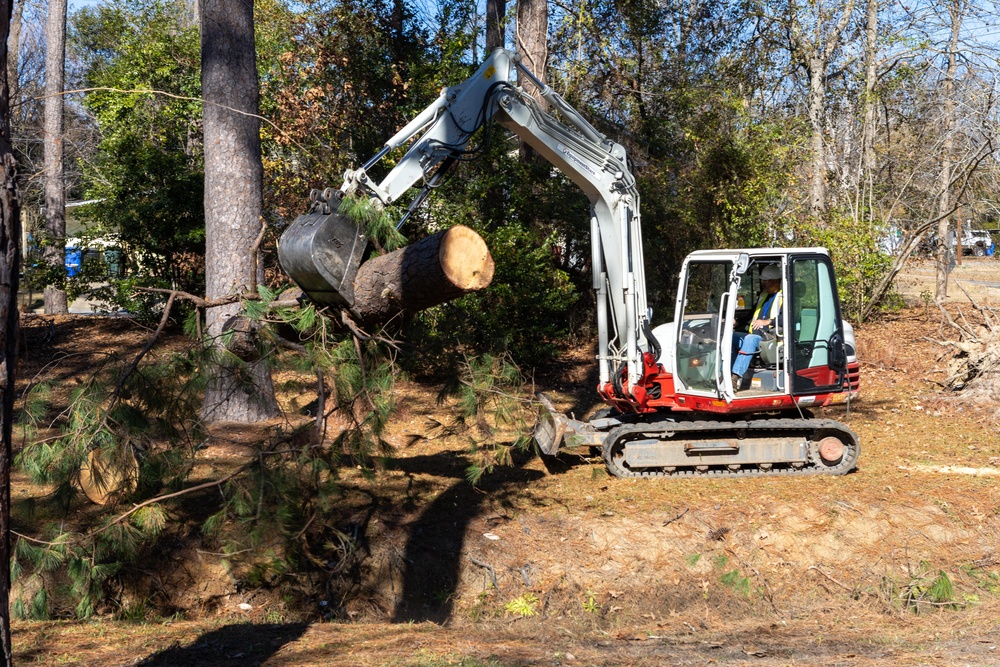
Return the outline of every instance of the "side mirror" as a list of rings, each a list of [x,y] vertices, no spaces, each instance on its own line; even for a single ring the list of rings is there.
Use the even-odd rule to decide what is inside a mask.
[[[750,257],[748,253],[740,253],[738,256],[733,269],[733,274],[740,276],[744,275],[748,270],[750,263]]]
[[[842,370],[846,369],[847,363],[847,356],[845,348],[843,334],[839,332],[836,332],[830,336],[828,342],[829,348],[828,367],[834,370]]]

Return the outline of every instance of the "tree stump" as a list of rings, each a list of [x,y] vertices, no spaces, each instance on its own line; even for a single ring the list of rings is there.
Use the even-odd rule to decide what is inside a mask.
[[[494,262],[484,240],[473,230],[461,224],[425,238],[396,251],[371,259],[360,266],[354,284],[355,297],[353,311],[363,321],[370,324],[383,323],[401,314],[412,313],[449,301],[465,294],[485,288],[491,283],[494,272]]]

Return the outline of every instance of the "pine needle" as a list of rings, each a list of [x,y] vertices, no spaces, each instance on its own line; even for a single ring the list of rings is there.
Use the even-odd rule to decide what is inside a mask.
[[[338,212],[351,219],[381,251],[392,251],[406,244],[406,239],[396,228],[395,220],[386,210],[377,208],[367,199],[355,197],[346,197],[339,205]]]

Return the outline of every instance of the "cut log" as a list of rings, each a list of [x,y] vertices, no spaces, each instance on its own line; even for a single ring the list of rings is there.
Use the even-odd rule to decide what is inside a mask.
[[[484,240],[473,230],[460,224],[445,231],[432,235],[398,250],[372,259],[359,267],[354,283],[354,312],[363,321],[370,324],[384,323],[400,314],[417,312],[484,288],[491,283],[494,272],[494,263]]]
[[[95,504],[106,505],[113,503],[135,490],[138,479],[139,467],[138,462],[131,448],[126,448],[120,452],[109,453],[98,449],[91,450],[79,471],[79,483],[86,496]]]

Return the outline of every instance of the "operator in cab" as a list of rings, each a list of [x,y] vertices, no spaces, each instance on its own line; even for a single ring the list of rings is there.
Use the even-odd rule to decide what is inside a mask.
[[[732,383],[735,392],[741,389],[754,354],[759,351],[761,341],[766,337],[772,337],[776,335],[777,324],[780,319],[783,304],[781,272],[779,265],[769,264],[762,269],[760,276],[762,291],[747,331],[735,331],[733,337],[733,348]]]

